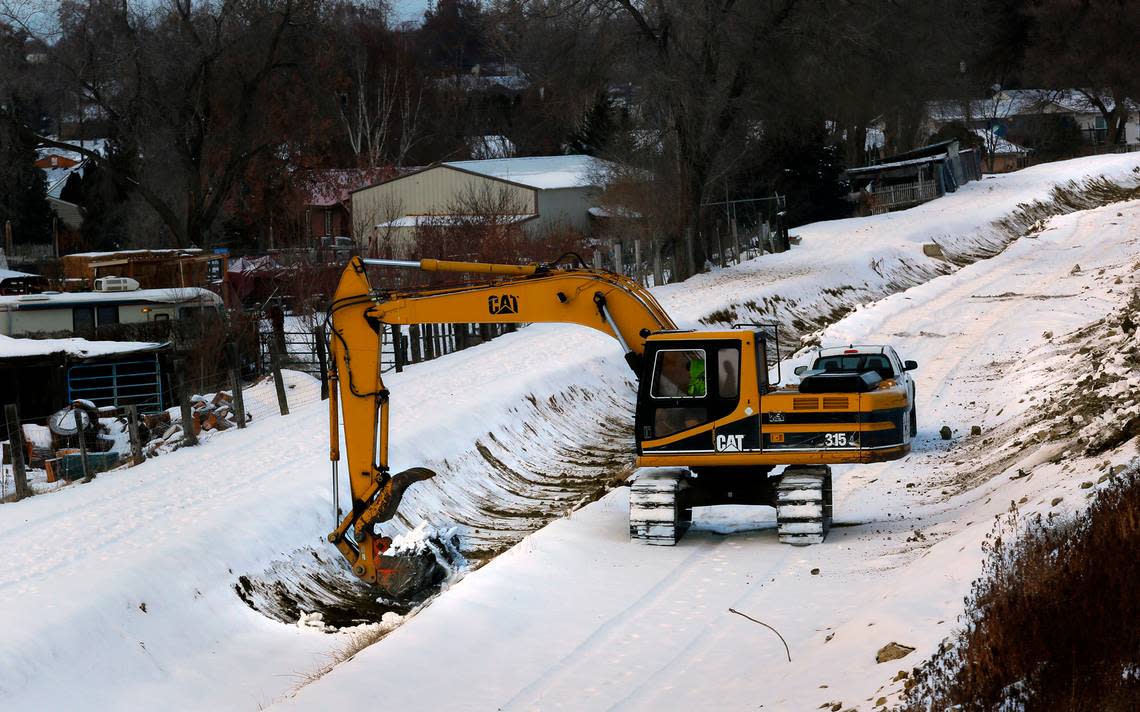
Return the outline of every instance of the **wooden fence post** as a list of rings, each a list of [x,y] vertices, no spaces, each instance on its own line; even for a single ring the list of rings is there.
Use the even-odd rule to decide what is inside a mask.
[[[399,373],[402,372],[405,359],[404,341],[401,330],[401,326],[394,323],[391,327],[395,372]]]
[[[424,360],[432,360],[436,357],[435,346],[435,329],[433,324],[425,324],[423,327]]]
[[[280,414],[283,416],[289,415],[289,410],[287,400],[286,393],[280,366],[280,353],[275,347],[271,351],[271,366],[274,379],[277,398],[279,404]]]
[[[128,421],[128,431],[130,440],[131,454],[131,467],[136,466],[142,463],[144,459],[142,452],[142,445],[139,432],[138,423],[138,410],[136,405],[127,405],[125,408]]]
[[[238,348],[236,342],[231,342],[226,345],[226,351],[230,375],[234,411],[239,429],[244,429],[246,425],[246,419],[240,372],[240,364]]]
[[[420,329],[418,324],[413,324],[409,326],[409,333],[411,349],[410,362],[414,364],[421,361],[420,336]]]
[[[183,445],[188,446],[193,446],[198,444],[196,433],[194,432],[193,417],[190,401],[190,395],[186,386],[185,377],[185,359],[178,359],[175,365],[176,377],[181,412],[183,436]]]
[[[85,434],[80,409],[76,408],[73,413],[79,444],[81,458],[81,462],[84,479],[91,476],[89,465]]]
[[[31,494],[27,483],[25,461],[25,447],[23,439],[23,432],[19,420],[17,404],[7,404],[5,408],[9,442],[15,485],[15,496],[17,500],[23,499]]]
[[[323,326],[317,325],[313,331],[318,362],[321,385],[321,400],[327,400],[329,397],[329,386],[325,336],[325,332]]]

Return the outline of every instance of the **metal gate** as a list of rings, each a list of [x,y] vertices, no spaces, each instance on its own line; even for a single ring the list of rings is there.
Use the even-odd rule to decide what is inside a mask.
[[[81,399],[90,401],[99,407],[133,405],[137,406],[140,412],[155,412],[163,409],[163,398],[161,369],[157,356],[144,359],[136,359],[107,363],[73,365],[68,370],[68,397],[70,401]]]

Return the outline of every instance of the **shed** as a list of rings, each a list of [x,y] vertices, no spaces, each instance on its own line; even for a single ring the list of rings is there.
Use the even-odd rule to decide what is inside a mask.
[[[444,162],[357,191],[352,194],[354,236],[358,242],[376,251],[386,241],[394,256],[406,255],[413,245],[416,232],[426,226],[437,228],[451,226],[459,228],[473,224],[492,224],[516,227],[532,238],[553,230],[570,229],[586,235],[590,229],[589,210],[606,179],[608,164],[591,156],[571,155]]]
[[[107,276],[129,277],[135,279],[143,289],[159,289],[179,287],[203,287],[220,284],[224,279],[227,254],[210,252],[197,248],[181,249],[145,249],[78,253],[62,256],[61,263],[65,280],[80,283],[89,288],[97,278]]]
[[[141,412],[156,412],[168,404],[170,397],[165,381],[163,359],[170,346],[164,343],[91,341],[79,338],[63,339],[34,339],[0,336],[0,402],[17,404],[23,421],[44,419],[79,398],[90,400],[98,406],[136,405]]]
[[[875,165],[847,169],[846,173],[861,203],[860,212],[874,214],[915,206],[954,191],[963,184],[981,178],[981,162],[979,153],[972,149],[961,152],[957,139],[932,144],[907,152],[894,155]]]

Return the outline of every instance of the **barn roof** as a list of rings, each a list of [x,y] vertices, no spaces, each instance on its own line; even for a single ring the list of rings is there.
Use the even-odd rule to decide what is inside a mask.
[[[550,156],[445,162],[441,165],[538,189],[553,189],[597,186],[603,182],[608,165],[605,161],[586,155],[566,155],[562,156]]]

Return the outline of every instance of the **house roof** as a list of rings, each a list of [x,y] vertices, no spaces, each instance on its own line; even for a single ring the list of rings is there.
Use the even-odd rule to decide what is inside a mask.
[[[849,174],[873,173],[903,167],[928,163],[942,162],[948,158],[946,154],[929,156],[912,159],[882,163],[870,166],[850,168],[845,171]]]
[[[34,277],[38,277],[38,275],[7,269],[0,269],[0,283],[9,279],[16,279]]]
[[[930,117],[936,121],[944,122],[965,120],[965,114],[968,108],[970,118],[976,120],[1009,118],[1014,116],[1040,114],[1050,105],[1063,112],[1078,114],[1098,114],[1099,110],[1090,101],[1086,94],[1076,89],[1056,90],[1033,89],[1001,90],[988,99],[979,99],[968,101],[941,101],[931,102],[926,106]],[[1114,100],[1107,96],[1099,96],[1110,112],[1115,106]]]
[[[71,174],[77,172],[82,173],[88,160],[86,156],[77,151],[48,147],[37,149],[37,159],[41,160],[56,156],[66,159],[72,165],[41,169],[46,176],[47,193],[49,197],[58,198]],[[94,151],[102,155],[106,155],[107,139],[87,139],[67,142],[78,147]]]
[[[61,353],[74,357],[85,358],[155,351],[164,348],[167,344],[151,342],[91,341],[80,338],[46,339],[17,338],[0,335],[0,360],[25,357],[44,356]]]
[[[394,169],[387,167],[379,168],[345,169],[333,169],[315,170],[307,172],[302,179],[306,196],[306,205],[314,207],[329,207],[348,203],[352,192],[393,177]]]
[[[378,228],[443,227],[459,226],[475,224],[496,224],[505,225],[521,223],[539,217],[534,214],[505,215],[497,216],[456,215],[408,215],[374,226]]]
[[[32,295],[0,296],[0,307],[37,309],[83,303],[118,302],[128,301],[135,302],[180,303],[198,301],[221,305],[221,297],[206,289],[197,287],[174,287],[162,289],[144,289],[114,292],[48,292]]]
[[[982,138],[988,151],[991,149],[994,155],[1001,155],[1024,154],[1030,150],[1013,143],[987,129],[972,129],[975,134]]]
[[[551,156],[444,162],[441,165],[538,189],[554,189],[596,186],[602,182],[609,163],[588,155],[567,155],[563,156]]]
[[[76,204],[62,200],[56,197],[50,195],[46,198],[65,227],[72,229],[78,229],[82,226],[83,218],[83,214],[81,208]]]

